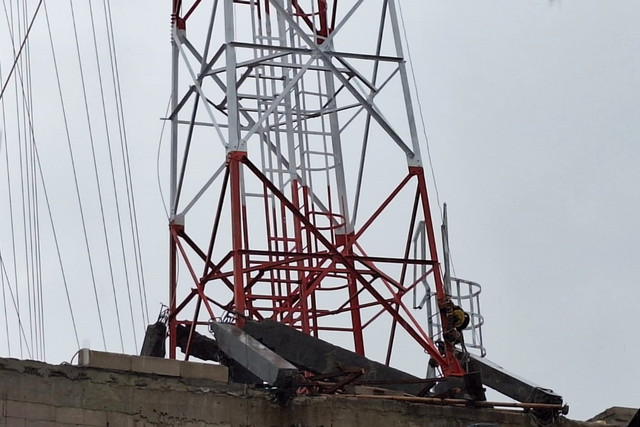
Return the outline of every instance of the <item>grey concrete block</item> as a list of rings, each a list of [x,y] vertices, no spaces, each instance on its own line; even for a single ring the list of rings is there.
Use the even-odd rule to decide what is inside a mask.
[[[121,354],[95,351],[96,350],[85,349],[81,349],[79,353],[79,365],[97,368],[116,370],[127,371],[131,371],[131,356]]]
[[[228,382],[228,377],[229,375],[227,366],[192,362],[180,362],[180,376],[184,378],[207,379],[224,383]]]
[[[154,374],[180,377],[180,362],[176,360],[172,360],[153,357],[141,356],[136,356],[131,358],[131,370],[134,372]]]
[[[87,349],[82,349],[79,354],[79,365],[94,368],[171,376],[187,378],[202,379],[206,379],[224,383],[228,382],[228,368],[224,366],[202,363],[188,362],[145,356],[135,356],[104,352]]]

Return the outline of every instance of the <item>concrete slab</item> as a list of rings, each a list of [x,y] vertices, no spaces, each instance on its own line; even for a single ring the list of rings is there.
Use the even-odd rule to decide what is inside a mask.
[[[117,370],[124,371],[131,371],[131,356],[122,354],[96,351],[84,348],[80,350],[79,355],[78,363],[80,366],[84,366],[96,368]]]

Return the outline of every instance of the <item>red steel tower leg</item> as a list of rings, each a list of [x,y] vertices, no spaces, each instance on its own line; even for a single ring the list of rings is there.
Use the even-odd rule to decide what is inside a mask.
[[[237,151],[229,153],[228,158],[228,166],[230,174],[231,215],[232,221],[233,259],[234,301],[235,311],[242,316],[237,319],[238,325],[242,328],[246,309],[245,304],[244,272],[243,259],[243,231],[242,222],[243,212],[241,199],[240,162],[246,155],[246,153]]]
[[[176,313],[177,289],[177,264],[178,260],[177,255],[177,247],[175,241],[177,234],[174,230],[175,228],[180,227],[173,222],[170,226],[170,233],[169,252],[170,256],[169,267],[170,289],[169,296],[169,313],[170,315],[168,321],[169,345],[169,356],[172,360],[176,358],[177,337],[176,330],[177,325],[174,313]]]

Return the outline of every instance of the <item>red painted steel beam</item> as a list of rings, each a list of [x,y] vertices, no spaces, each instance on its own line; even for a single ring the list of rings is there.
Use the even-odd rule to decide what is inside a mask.
[[[177,336],[176,312],[177,298],[177,276],[178,272],[177,267],[177,249],[175,239],[177,235],[176,229],[182,228],[182,226],[172,222],[170,225],[170,233],[169,252],[170,256],[169,261],[169,279],[170,283],[169,296],[169,316],[168,321],[169,347],[169,356],[172,360],[176,358]]]
[[[305,226],[312,230],[316,238],[330,251],[335,254],[336,259],[345,265],[361,284],[398,322],[417,343],[421,345],[442,368],[446,375],[463,375],[464,371],[457,360],[443,357],[429,337],[419,328],[420,334],[384,299],[380,293],[358,274],[349,261],[324,235],[317,230],[301,212],[297,211],[291,203],[260,171],[245,155],[241,160],[256,177],[261,180],[266,187],[285,205],[293,215],[298,217]],[[440,280],[441,285],[441,279],[436,274],[436,281]],[[434,255],[435,249],[432,249],[432,256]],[[439,271],[435,264],[434,270]],[[361,330],[354,333],[362,333]],[[424,179],[422,176],[422,181],[424,184]],[[438,259],[437,255],[433,258]],[[426,202],[425,198],[422,203]],[[416,320],[411,317],[412,321]],[[429,222],[431,218],[429,214]]]
[[[421,194],[423,211],[429,249],[431,255],[431,259],[437,260],[437,255],[435,238],[432,218],[429,205],[426,182],[424,176],[424,172],[422,167],[409,167],[410,173],[418,178],[418,187]],[[439,264],[434,264],[434,277],[439,311],[444,331],[450,328],[450,322],[447,313],[450,303],[450,297],[445,291]],[[445,341],[445,356],[448,367],[454,366],[454,371],[464,371],[455,355],[455,349],[454,344]],[[443,368],[445,375],[452,373]]]
[[[241,199],[242,186],[240,172],[240,164],[246,157],[246,152],[236,151],[228,154],[227,158],[230,175],[231,220],[232,224],[232,242],[234,278],[234,304],[237,312],[242,315],[237,320],[238,327],[242,328],[244,324],[244,317],[246,307],[244,298],[243,257],[242,251],[243,247],[243,241],[242,218],[243,213]]]

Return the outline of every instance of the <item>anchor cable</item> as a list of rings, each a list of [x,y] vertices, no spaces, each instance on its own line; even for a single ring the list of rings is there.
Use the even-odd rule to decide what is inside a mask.
[[[127,197],[129,201],[127,205],[129,209],[130,225],[131,233],[133,237],[132,242],[135,255],[134,258],[136,266],[136,270],[141,307],[141,313],[145,324],[150,323],[149,319],[146,286],[140,246],[140,240],[135,195],[133,189],[133,183],[131,173],[128,139],[126,128],[119,71],[110,0],[107,0],[103,5],[107,27],[107,39],[109,47],[109,54],[112,71],[112,83],[117,102],[116,106],[121,145],[122,161],[124,166]]]

